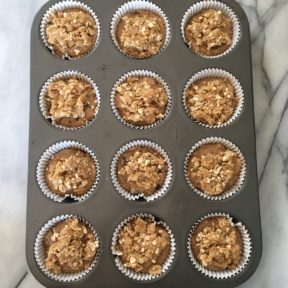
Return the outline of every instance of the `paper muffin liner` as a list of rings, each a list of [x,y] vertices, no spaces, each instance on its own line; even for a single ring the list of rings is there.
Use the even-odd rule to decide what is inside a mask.
[[[227,5],[221,2],[212,0],[210,1],[204,1],[198,2],[191,6],[185,13],[182,19],[181,26],[181,32],[183,41],[187,44],[190,50],[196,54],[206,58],[218,58],[223,56],[229,53],[233,50],[240,40],[241,36],[241,29],[240,22],[234,11]],[[221,54],[213,56],[209,56],[198,53],[194,51],[185,37],[185,28],[190,19],[194,16],[199,13],[205,9],[211,9],[215,10],[220,11],[227,17],[232,20],[233,31],[232,42],[229,48]]]
[[[155,280],[161,277],[168,271],[171,266],[173,262],[175,257],[176,245],[175,238],[170,228],[165,222],[161,221],[156,221],[154,216],[150,214],[140,213],[141,214],[136,214],[129,217],[120,223],[113,234],[111,250],[115,258],[115,262],[118,269],[126,276],[134,280],[141,281],[148,281]],[[118,235],[121,229],[128,223],[132,221],[138,217],[145,218],[151,218],[156,224],[160,224],[165,228],[170,236],[170,253],[162,266],[162,273],[158,275],[152,275],[148,273],[136,272],[129,268],[125,267],[121,259],[121,251],[116,251],[115,247],[118,241]]]
[[[46,259],[46,255],[44,242],[44,238],[47,232],[58,223],[71,218],[76,218],[80,221],[86,224],[92,231],[95,236],[96,240],[99,242],[99,246],[101,247],[101,243],[97,233],[92,224],[85,219],[79,216],[73,215],[62,215],[54,218],[48,221],[39,231],[35,241],[34,248],[34,253],[36,261],[39,267],[45,275],[54,280],[59,282],[63,282],[67,283],[79,280],[87,275],[95,266],[99,258],[100,254],[100,248],[98,248],[93,261],[90,266],[90,267],[85,270],[80,271],[76,273],[61,273],[57,274],[50,271],[46,269],[45,261]]]
[[[42,40],[45,46],[50,50],[51,50],[52,54],[61,59],[75,60],[78,59],[82,58],[88,55],[93,51],[94,51],[98,44],[100,40],[101,30],[100,22],[99,22],[98,18],[93,10],[85,4],[77,1],[69,0],[64,0],[53,5],[52,7],[47,10],[43,17],[41,21],[40,28],[40,32]],[[49,44],[47,39],[46,36],[46,27],[48,23],[48,19],[51,14],[54,13],[60,12],[65,10],[68,9],[79,9],[90,14],[93,18],[96,24],[97,30],[97,36],[94,45],[89,52],[84,55],[82,55],[78,57],[71,57],[67,54],[62,57],[60,57],[54,53],[54,51],[53,46]]]
[[[68,197],[72,198],[76,201],[82,201],[89,197],[93,192],[99,181],[100,175],[100,166],[97,158],[93,152],[88,147],[81,143],[73,141],[64,141],[55,144],[48,148],[42,155],[38,163],[36,173],[37,181],[40,188],[43,193],[48,197],[53,200],[57,202],[61,202]],[[45,171],[49,161],[52,157],[54,155],[58,152],[67,148],[75,148],[90,154],[94,161],[96,169],[96,175],[95,180],[90,190],[84,194],[80,196],[74,195],[69,193],[62,196],[55,193],[51,191],[45,180]]]
[[[47,80],[43,86],[40,92],[39,102],[39,106],[42,114],[47,121],[51,122],[52,125],[57,128],[60,129],[68,131],[77,130],[81,128],[85,127],[93,122],[99,111],[101,104],[101,99],[99,90],[96,84],[91,78],[86,75],[82,73],[77,71],[70,70],[68,71],[60,72],[54,75]],[[97,106],[93,117],[90,121],[85,124],[75,127],[68,127],[61,125],[57,124],[49,114],[49,113],[45,99],[46,95],[47,95],[48,91],[49,84],[62,80],[67,80],[72,79],[70,78],[74,76],[77,80],[81,80],[90,83],[94,89],[97,101]]]
[[[170,30],[170,25],[167,17],[163,10],[160,7],[153,3],[145,0],[133,0],[122,5],[114,14],[112,19],[110,33],[113,41],[116,47],[125,55],[131,58],[140,60],[143,59],[148,59],[153,57],[157,55],[163,51],[167,46],[169,42],[171,33]],[[155,13],[161,17],[164,20],[166,29],[166,34],[164,43],[162,47],[156,54],[146,58],[140,58],[134,57],[128,54],[122,50],[118,43],[116,33],[117,35],[117,28],[120,21],[123,16],[127,13],[131,13],[139,9],[144,10],[148,10]]]
[[[220,280],[232,278],[241,272],[248,264],[251,257],[252,251],[252,242],[251,237],[247,229],[241,222],[233,223],[233,218],[229,214],[221,213],[212,213],[203,217],[195,223],[190,231],[187,244],[188,251],[189,257],[192,263],[197,270],[201,273],[208,277]],[[209,270],[200,264],[194,256],[192,250],[191,245],[191,241],[193,233],[197,225],[206,219],[213,217],[218,217],[216,216],[221,216],[229,218],[232,226],[237,227],[241,235],[243,243],[243,252],[242,257],[236,268],[229,270],[219,271],[215,271]]]
[[[144,140],[135,140],[137,141],[130,142],[122,147],[118,151],[115,155],[112,161],[111,168],[111,174],[112,182],[119,193],[124,197],[129,200],[135,201],[143,197],[145,201],[150,202],[155,200],[164,195],[168,190],[173,175],[173,171],[172,164],[170,158],[166,152],[157,144],[150,141]],[[118,180],[117,169],[117,164],[122,154],[129,150],[131,148],[136,146],[149,147],[153,149],[161,155],[165,160],[167,164],[168,168],[166,177],[162,187],[153,194],[149,196],[145,196],[143,193],[139,194],[133,194],[123,188]]]
[[[112,109],[118,120],[119,120],[123,123],[129,127],[137,129],[148,129],[156,126],[163,122],[167,117],[170,111],[171,107],[171,92],[167,84],[164,80],[164,79],[154,72],[146,70],[135,70],[127,73],[120,78],[115,84],[112,91],[110,100]],[[144,126],[136,125],[130,123],[123,119],[119,113],[117,108],[115,104],[115,97],[117,92],[116,89],[117,87],[127,81],[128,77],[151,77],[155,79],[158,83],[162,84],[168,97],[168,100],[165,112],[163,118],[159,120],[152,124]]]
[[[242,153],[238,147],[234,144],[228,140],[223,138],[217,137],[209,137],[198,142],[191,148],[188,154],[185,159],[184,170],[186,179],[191,189],[196,193],[202,197],[206,199],[213,200],[223,200],[228,198],[237,193],[241,188],[244,182],[246,175],[246,162],[244,157]],[[242,167],[239,176],[239,178],[233,187],[217,195],[211,195],[207,193],[201,191],[193,186],[189,179],[188,172],[188,163],[191,155],[195,151],[202,146],[208,144],[214,144],[217,143],[224,145],[228,149],[237,152],[238,156],[242,161]]]
[[[215,68],[209,68],[200,71],[192,76],[189,80],[185,86],[183,94],[183,104],[186,112],[191,119],[195,122],[204,127],[211,128],[220,128],[225,127],[233,122],[238,118],[241,113],[243,109],[244,101],[244,92],[242,87],[240,83],[237,78],[230,73],[224,70]],[[227,121],[221,124],[211,126],[207,124],[202,123],[193,118],[186,104],[186,93],[192,84],[200,80],[206,78],[210,77],[217,78],[227,78],[233,87],[234,88],[235,96],[239,98],[238,104],[233,113]]]

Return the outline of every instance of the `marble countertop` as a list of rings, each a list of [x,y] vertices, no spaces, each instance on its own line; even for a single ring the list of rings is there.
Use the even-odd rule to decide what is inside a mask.
[[[288,41],[288,0],[238,0],[248,15],[251,30],[254,84],[255,119],[256,123],[258,168],[263,237],[263,254],[259,267],[253,276],[246,282],[238,287],[245,288],[288,287],[288,275],[287,270],[288,256],[287,249],[288,227],[285,219],[288,209],[288,108],[288,57],[287,53]],[[42,0],[19,1],[21,0],[8,1],[0,0],[0,88],[0,125],[1,129],[0,156],[0,186],[1,193],[0,216],[1,227],[0,238],[0,270],[1,288],[11,287],[30,288],[43,287],[33,277],[29,271],[25,259],[26,201],[29,106],[29,61],[30,29],[33,17],[46,1]]]

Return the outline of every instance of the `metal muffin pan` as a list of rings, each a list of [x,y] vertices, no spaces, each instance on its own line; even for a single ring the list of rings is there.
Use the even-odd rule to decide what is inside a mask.
[[[128,1],[120,0],[88,0],[84,2],[95,11],[101,26],[101,37],[98,45],[94,51],[86,57],[76,60],[63,60],[56,57],[44,45],[40,35],[40,23],[44,14],[51,6],[60,1],[52,0],[44,5],[37,14],[32,25],[31,38],[31,68],[29,158],[27,206],[26,255],[29,267],[36,279],[46,287],[93,287],[110,288],[161,287],[165,288],[206,287],[235,287],[246,281],[255,271],[260,261],[262,250],[261,228],[258,186],[257,180],[251,58],[250,34],[248,20],[242,8],[234,1],[222,0],[234,10],[240,21],[242,34],[239,42],[233,50],[225,56],[214,59],[203,58],[190,51],[181,37],[181,20],[187,9],[197,1],[193,0],[170,1],[162,0],[151,1],[163,9],[168,17],[171,29],[171,38],[167,47],[157,56],[144,60],[132,59],[122,54],[115,46],[110,35],[110,26],[113,15],[118,8]],[[35,239],[39,231],[48,220],[64,214],[78,215],[88,220],[97,231],[102,244],[99,260],[91,272],[81,280],[71,283],[60,283],[50,279],[41,271],[36,262],[34,252]],[[173,263],[168,272],[156,280],[144,283],[130,279],[120,272],[116,266],[111,250],[112,237],[117,226],[128,217],[140,213],[151,214],[167,223],[176,239],[176,251]],[[228,214],[244,224],[248,229],[252,239],[252,252],[250,260],[245,269],[234,277],[223,280],[216,280],[205,276],[196,270],[189,258],[187,244],[190,229],[202,216],[214,212],[220,212]],[[59,203],[50,199],[42,193],[36,179],[36,170],[39,159],[46,149],[56,143],[69,140],[83,143],[93,151],[99,160],[101,171],[99,182],[94,192],[86,200],[79,202],[66,201]],[[185,178],[184,169],[185,157],[194,144],[206,137],[221,137],[229,140],[238,146],[246,159],[247,171],[244,183],[238,193],[224,200],[218,201],[207,200],[192,191]],[[125,144],[138,139],[149,140],[158,144],[166,151],[172,161],[173,173],[172,180],[168,190],[162,197],[149,203],[141,201],[129,201],[117,192],[111,180],[111,163],[116,152]],[[80,71],[93,79],[99,88],[101,97],[101,107],[94,121],[86,127],[73,131],[65,131],[56,128],[44,119],[39,107],[39,94],[44,83],[54,74],[69,70]],[[187,115],[183,106],[182,96],[185,85],[192,75],[205,68],[220,68],[233,74],[240,82],[244,91],[244,105],[240,115],[233,123],[221,128],[206,128],[196,123]],[[166,119],[155,127],[143,130],[130,128],[117,119],[111,108],[110,97],[113,86],[121,76],[130,71],[140,69],[150,70],[159,74],[167,83],[171,91],[172,102],[170,111]]]

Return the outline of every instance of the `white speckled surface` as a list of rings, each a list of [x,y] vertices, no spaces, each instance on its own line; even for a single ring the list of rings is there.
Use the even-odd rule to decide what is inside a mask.
[[[288,226],[285,220],[288,209],[288,108],[288,76],[288,57],[287,53],[288,41],[288,0],[238,0],[248,15],[251,28],[254,86],[254,94],[257,137],[257,150],[263,237],[263,249],[262,260],[256,273],[245,283],[238,287],[244,288],[288,287],[288,275],[287,271],[288,253],[286,252],[288,235]],[[1,287],[37,288],[42,287],[28,271],[25,256],[25,231],[28,136],[29,102],[29,51],[30,29],[34,15],[46,1],[40,0],[21,1],[17,0],[10,1],[0,0],[0,92],[0,124],[1,128],[0,155],[0,189],[1,193],[0,216],[1,225],[0,242],[0,271]]]

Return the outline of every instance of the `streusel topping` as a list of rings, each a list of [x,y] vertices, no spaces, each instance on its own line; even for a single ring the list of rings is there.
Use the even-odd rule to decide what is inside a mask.
[[[44,238],[44,242],[46,249],[46,269],[54,273],[75,273],[87,269],[91,264],[99,247],[99,243],[91,229],[84,223],[75,218],[69,218],[57,224],[48,231]]]
[[[118,233],[118,242],[116,246],[116,250],[121,251],[121,258],[124,266],[132,269],[136,272],[147,272],[152,275],[156,275],[161,274],[163,264],[168,257],[170,250],[170,237],[166,229],[161,225],[157,224],[150,218],[145,218],[138,217],[125,225]]]
[[[162,17],[155,13],[151,11],[147,10],[136,10],[136,11],[127,13],[123,16],[118,25],[117,30],[117,38],[118,44],[123,52],[133,57],[138,58],[148,58],[156,54],[160,51],[163,46],[165,41],[166,29],[165,22]]]
[[[145,126],[150,125],[164,118],[164,116],[168,101],[168,97],[164,86],[152,77],[135,77],[129,76],[125,82],[116,87],[115,105],[121,117],[126,121],[131,124],[141,126]]]
[[[50,160],[47,166],[45,173],[45,178],[47,183],[50,188],[54,193],[62,195],[69,194],[78,195],[82,195],[89,191],[94,183],[96,175],[96,168],[95,163],[93,159],[89,153],[82,151],[78,149],[71,148],[67,148],[60,151],[55,154]]]
[[[53,12],[48,18],[48,22],[46,28],[46,35],[48,43],[52,46],[55,54],[60,57],[67,56],[67,55],[73,58],[77,58],[88,53],[93,47],[96,41],[97,36],[98,32],[98,28],[96,24],[94,19],[90,13],[83,11],[79,9],[66,9],[68,10],[57,12]]]
[[[191,242],[193,254],[202,265],[208,269],[217,270],[234,269],[241,260],[243,251],[243,243],[238,229],[234,226],[232,226],[230,220],[226,217],[214,217],[206,219],[200,223],[193,233]]]
[[[188,162],[188,167],[187,171],[189,179],[193,186],[205,193],[212,195],[218,195],[227,190],[233,187],[239,178],[243,163],[237,152],[228,149],[222,144],[217,143],[215,144],[207,144],[200,147],[192,153]]]
[[[229,79],[227,78],[204,78],[194,83],[187,89],[186,94],[186,105],[190,114],[192,118],[201,123],[206,124],[213,126],[219,125],[224,123],[231,118],[237,106],[239,101],[239,97],[235,95],[234,88]]]
[[[152,195],[154,193],[163,186],[165,179],[167,174],[168,166],[165,159],[156,151],[149,147],[145,147],[137,146],[131,148],[127,151],[122,154],[119,159],[117,165],[118,179],[122,187],[127,191],[133,194],[140,194],[142,193],[146,196]]]
[[[189,44],[192,50],[200,54],[210,56],[218,55],[224,52],[231,46],[232,42],[233,31],[232,20],[227,17],[220,11],[212,9],[204,9],[199,13],[192,17],[188,22],[184,30],[186,40]]]
[[[66,80],[61,80],[53,82],[48,85],[48,90],[45,99],[47,107],[47,117],[51,117],[53,122],[59,125],[70,127],[77,127],[86,124],[95,116],[95,112],[98,105],[95,89],[93,87],[90,83],[83,80],[78,80],[74,75],[70,79]]]

